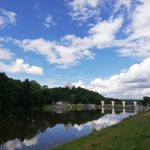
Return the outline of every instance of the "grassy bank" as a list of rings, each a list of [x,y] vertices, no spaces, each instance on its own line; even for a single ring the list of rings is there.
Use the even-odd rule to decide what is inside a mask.
[[[91,134],[85,137],[77,139],[69,143],[56,147],[55,150],[150,150],[150,110],[143,112],[133,117],[131,117],[125,120],[120,123],[104,129],[100,131],[95,131]]]

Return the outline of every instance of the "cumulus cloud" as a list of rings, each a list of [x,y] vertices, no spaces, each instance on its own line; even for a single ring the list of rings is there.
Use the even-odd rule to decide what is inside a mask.
[[[117,49],[117,52],[120,56],[125,57],[133,57],[141,59],[144,59],[150,57],[150,31],[150,10],[149,12],[150,1],[148,0],[139,0],[135,1],[131,0],[119,0],[114,3],[110,2],[109,4],[112,10],[109,17],[104,19],[101,19],[103,21],[97,21],[93,28],[97,28],[98,34],[93,34],[93,39],[88,37],[81,38],[73,36],[68,37],[73,39],[71,41],[76,40],[79,45],[83,42],[89,49],[93,46],[97,46],[97,48],[105,48],[109,46]],[[82,16],[87,15],[89,14],[84,12],[89,11],[91,11],[91,9],[98,9],[101,14],[101,7],[106,9],[107,5],[108,5],[107,1],[100,0],[92,1],[84,0],[80,1],[76,0],[74,0],[69,3],[69,5],[71,8],[71,13],[73,18],[75,16],[74,20],[83,20],[79,17]],[[122,21],[122,25],[123,25],[121,28],[116,26],[111,22],[115,22],[116,18],[117,14],[121,14]],[[120,31],[124,34],[121,39],[117,37],[117,36],[110,27],[110,23],[115,32],[115,30]],[[94,14],[89,17],[92,17],[96,16],[95,12]],[[90,18],[85,16],[85,20],[89,19]],[[103,44],[103,40],[105,43],[105,37],[106,39],[106,44]],[[128,24],[124,25],[125,21]],[[111,42],[108,43],[109,39],[109,37]],[[109,28],[111,30],[109,33]],[[109,34],[112,32],[113,32],[113,34]],[[100,16],[98,17],[100,20]],[[89,31],[92,30],[91,28]],[[127,16],[124,15],[126,14]]]
[[[23,62],[25,61],[22,59],[17,59],[16,61],[11,64],[5,64],[2,62],[0,62],[0,71],[8,72],[13,73],[24,73],[38,75],[43,75],[43,69],[41,67],[35,66],[29,66],[29,64]]]
[[[23,143],[25,146],[29,146],[36,145],[38,141],[38,138],[36,137],[31,138],[33,139],[24,139]]]
[[[138,5],[132,15],[132,21],[131,28],[132,36],[130,37],[135,38],[139,38],[150,37],[150,33],[147,31],[150,31],[150,10],[149,12],[150,1],[148,0],[141,0],[141,4]]]
[[[70,15],[73,20],[77,20],[82,22],[86,21],[91,18],[99,16],[94,25],[88,29],[86,36],[81,37],[74,35],[66,35],[59,40],[55,41],[46,40],[42,38],[38,39],[27,39],[21,40],[9,38],[5,38],[1,37],[0,42],[9,42],[19,46],[26,51],[31,51],[35,53],[43,56],[50,64],[54,64],[62,68],[67,68],[76,64],[83,59],[94,59],[94,52],[91,51],[95,48],[99,49],[110,48],[116,48],[118,54],[122,57],[134,57],[139,59],[141,63],[133,65],[128,69],[122,72],[107,79],[103,79],[99,78],[95,79],[87,85],[82,81],[74,84],[77,86],[87,87],[89,89],[97,91],[109,97],[128,98],[141,98],[141,96],[150,95],[150,82],[148,77],[150,76],[150,32],[150,10],[149,12],[150,0],[117,0],[112,5],[111,1],[109,4],[112,10],[106,18],[100,18],[100,13],[105,11],[105,13],[107,8],[105,3],[109,1],[101,0],[73,0],[67,2],[70,9]],[[0,26],[7,24],[15,24],[15,14],[6,12],[1,9],[0,12]],[[37,70],[38,74],[42,74],[42,68],[30,66],[21,61],[19,61],[23,72],[29,73],[33,73],[33,70]],[[14,66],[19,63],[17,61],[9,65],[1,63],[0,62],[1,68],[6,68],[12,72],[12,67],[17,72],[21,72],[19,68]],[[0,57],[0,59],[8,59],[12,57],[9,51],[5,50],[5,54],[3,53]],[[45,20],[45,27],[51,27],[52,18],[51,16],[47,16]],[[0,55],[4,50],[0,49]],[[103,6],[103,10],[99,9]]]
[[[75,86],[75,87],[79,87],[86,88],[86,87],[83,81],[81,80],[77,81],[79,82],[73,83],[71,84]]]
[[[43,39],[28,39],[20,40],[9,38],[5,38],[7,39],[1,38],[0,40],[3,41],[10,42],[19,46],[25,50],[26,51],[31,51],[38,54],[45,56],[45,59],[51,64],[55,64],[59,67],[63,68],[67,68],[76,64],[82,59],[86,58],[89,59],[93,59],[94,55],[91,51],[92,47],[96,47],[99,49],[103,47],[109,47],[113,42],[115,38],[115,34],[117,33],[119,29],[122,25],[122,18],[120,17],[113,20],[104,21],[102,22],[98,22],[96,25],[89,29],[87,37],[81,38],[74,35],[67,35],[61,38],[60,42],[51,41]],[[107,30],[104,29],[107,28]]]
[[[72,46],[62,45],[64,44],[49,41],[42,39],[37,39],[33,40],[29,39],[24,39],[26,40],[20,41],[20,46],[24,48],[27,51],[32,51],[36,53],[40,54],[46,57],[46,60],[51,64],[56,64],[61,68],[68,68],[68,67],[73,65],[77,63],[80,59],[85,58],[89,58],[89,59],[93,57],[93,54],[88,50],[82,49],[78,49]]]
[[[23,148],[22,147],[21,143],[19,139],[14,139],[16,140],[11,140],[6,143],[5,146],[7,150],[14,150],[19,148]]]
[[[118,42],[121,46],[118,51],[121,56],[129,56],[138,58],[143,59],[150,57],[150,20],[150,10],[149,12],[150,1],[148,0],[140,0],[141,3],[137,5],[135,9],[131,14],[131,23],[128,25],[127,30],[127,31],[129,35],[128,37],[120,42],[118,40]]]
[[[97,21],[93,27],[88,30],[88,35],[82,38],[74,35],[66,35],[65,37],[61,38],[70,46],[76,47],[76,49],[81,49],[79,48],[91,50],[93,47],[97,47],[97,49],[106,48],[116,48],[118,54],[122,57],[134,57],[142,60],[146,58],[150,57],[150,10],[149,12],[150,0],[140,0],[136,1],[130,0],[119,0],[114,3],[110,2],[109,6],[112,10],[109,17],[101,19],[101,21]],[[97,16],[97,13],[93,13],[98,9],[101,14],[101,6],[103,9],[107,9],[108,2],[101,0],[74,0],[68,3],[71,10],[70,14],[74,20],[78,20],[80,21],[89,19],[91,17]],[[118,38],[117,32],[122,32],[120,38]],[[100,15],[98,18],[100,19]]]
[[[3,9],[0,9],[0,27],[3,27],[7,25],[15,25],[16,23],[16,13],[14,13],[14,12]]]
[[[68,6],[70,11],[69,10],[69,14],[73,20],[78,21],[81,23],[86,21],[91,18],[95,18],[97,20],[103,20],[103,16],[101,15],[102,9],[104,12],[104,9],[112,15],[110,18],[118,12],[120,11],[120,14],[123,10],[124,11],[123,7],[127,9],[126,10],[128,13],[131,7],[132,1],[133,0],[119,0],[115,1],[109,0],[111,1],[101,0],[71,0],[73,1],[68,0],[67,3]]]
[[[49,15],[45,18],[44,25],[46,28],[50,28],[54,23],[52,19],[52,17],[53,16]]]
[[[98,7],[100,3],[101,0],[74,0],[70,2],[69,0],[68,5],[70,9],[70,11],[69,15],[71,16],[73,20],[77,20],[83,22],[88,21],[86,20],[94,16],[98,16],[100,11],[99,11]]]
[[[106,127],[111,126],[118,123],[124,119],[129,117],[130,116],[134,114],[131,113],[122,113],[118,114],[106,114],[100,118],[96,120],[90,121],[84,124],[80,124],[80,125],[75,124],[74,127],[75,128],[79,131],[81,131],[88,127],[94,129],[98,131]]]
[[[150,58],[148,58],[141,62],[142,63],[132,65],[129,69],[124,72],[119,73],[121,74],[114,75],[107,79],[97,78],[92,81],[87,85],[82,81],[80,81],[74,84],[76,87],[80,86],[85,88],[85,87],[91,90],[96,91],[103,95],[108,97],[125,98],[135,98],[139,99],[143,96],[150,95],[150,66]]]
[[[117,11],[120,10],[122,6],[127,7],[125,8],[130,9],[132,1],[133,0],[117,0],[115,3],[115,10],[113,11]]]
[[[17,138],[13,140],[11,140],[6,143],[2,145],[2,149],[3,148],[7,150],[12,150],[21,149],[25,144],[25,146],[29,146],[36,145],[38,141],[38,138],[36,137],[31,138],[33,139],[24,139],[24,141],[22,142],[18,139]]]
[[[77,48],[89,49],[95,47],[99,48],[106,47],[113,44],[112,42],[115,40],[115,36],[117,32],[118,32],[122,25],[122,18],[120,17],[113,20],[111,19],[107,21],[101,21],[97,22],[97,24],[91,28],[90,28],[88,32],[88,36],[83,38],[77,37],[74,35],[67,35],[64,37],[63,38],[63,42],[65,42],[69,44],[67,45],[71,45]]]
[[[149,32],[150,28],[150,14],[148,10],[149,0],[141,0],[139,4],[135,3],[133,8],[133,0],[118,0],[112,6],[112,8],[115,4],[115,9],[112,13],[109,18],[96,22],[95,25],[88,30],[86,36],[82,37],[82,38],[78,36],[74,35],[66,35],[59,40],[55,41],[46,40],[42,38],[38,39],[28,39],[20,40],[7,38],[6,42],[10,41],[14,44],[18,45],[26,51],[31,51],[38,54],[43,55],[47,61],[51,64],[55,64],[59,67],[63,68],[67,68],[76,64],[85,58],[90,59],[94,59],[94,54],[92,51],[93,48],[101,49],[108,48],[116,48],[118,54],[122,57],[134,57],[143,60],[150,57],[150,36]],[[90,10],[90,6],[91,7],[96,9],[100,2],[102,6],[102,3],[98,0],[74,0],[68,3],[75,9],[84,7],[89,6],[88,10]],[[131,11],[132,12],[128,13],[130,19],[127,23],[124,15],[118,15],[113,12],[121,10],[122,6],[128,9],[132,7]],[[51,23],[51,17],[47,17],[47,22]],[[6,40],[0,37],[0,41],[4,41]],[[145,9],[147,11],[145,14]]]
[[[11,59],[14,55],[14,54],[10,52],[11,51],[5,48],[0,47],[0,60],[4,60]]]

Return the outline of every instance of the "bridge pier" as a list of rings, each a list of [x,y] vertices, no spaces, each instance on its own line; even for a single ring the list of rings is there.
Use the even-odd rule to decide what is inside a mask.
[[[122,101],[123,107],[125,107],[125,101]]]
[[[137,107],[137,101],[134,101],[134,107]]]
[[[105,112],[104,107],[101,108],[101,113],[104,114]]]
[[[101,101],[101,106],[104,107],[104,101]]]
[[[113,108],[115,104],[115,101],[111,101],[112,105]]]
[[[112,114],[115,114],[115,110],[113,106],[112,109]]]
[[[126,113],[125,106],[123,109],[123,114],[125,114]]]

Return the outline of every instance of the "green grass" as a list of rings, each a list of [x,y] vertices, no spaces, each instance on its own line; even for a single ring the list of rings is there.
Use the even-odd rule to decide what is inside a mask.
[[[148,110],[137,115],[124,120],[120,123],[117,124],[110,127],[108,127],[100,131],[95,131],[89,135],[75,140],[70,142],[63,145],[58,146],[53,150],[150,150],[150,110]]]

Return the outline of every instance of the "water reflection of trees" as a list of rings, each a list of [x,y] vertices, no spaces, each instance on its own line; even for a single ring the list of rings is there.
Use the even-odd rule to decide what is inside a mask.
[[[36,136],[36,134],[40,132],[44,132],[48,127],[50,128],[56,125],[57,124],[69,124],[69,123],[73,125],[76,124],[82,124],[92,120],[95,120],[101,117],[103,114],[99,113],[102,111],[98,110],[92,110],[90,111],[73,111],[60,114],[54,113],[55,112],[48,113],[50,112],[37,111],[31,112],[11,113],[1,113],[0,116],[0,144],[7,142],[9,140],[13,140],[16,138],[20,139],[22,141],[25,139],[30,139]]]

